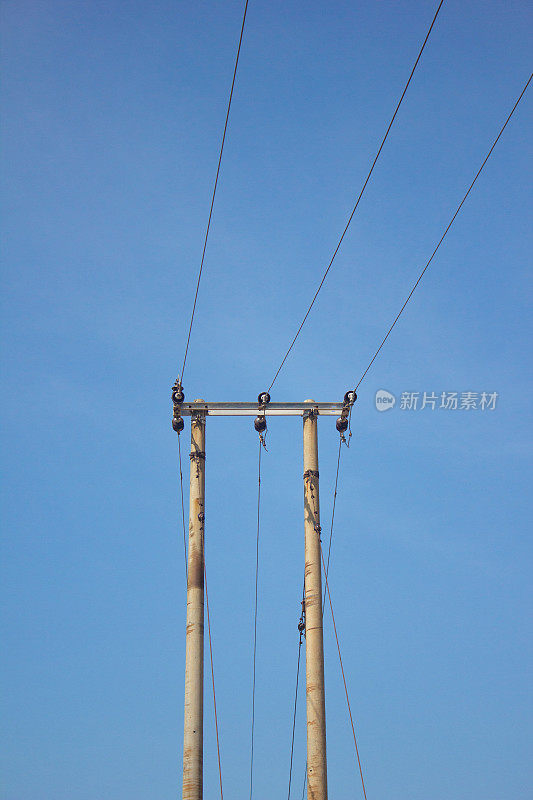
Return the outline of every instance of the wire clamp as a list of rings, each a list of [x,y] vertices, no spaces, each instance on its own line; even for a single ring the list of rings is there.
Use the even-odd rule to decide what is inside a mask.
[[[343,408],[340,416],[336,421],[336,429],[338,430],[342,444],[343,443],[349,448],[349,442],[352,435],[351,426],[351,414],[352,408],[357,399],[357,394],[355,390],[350,390],[345,393],[343,403]],[[349,431],[347,440],[344,434],[347,430]]]
[[[306,636],[305,635],[305,599],[302,599],[301,604],[302,608],[300,618],[298,624],[298,628],[300,635],[300,645],[302,640],[302,635]]]
[[[258,415],[254,421],[254,429],[258,432],[261,444],[267,452],[266,441],[267,430],[266,413],[266,406],[270,401],[270,394],[267,392],[261,392],[258,396]]]
[[[181,405],[183,402],[185,396],[181,384],[180,378],[178,376],[171,390],[171,397],[173,406],[172,429],[179,435],[184,430],[184,422],[181,413]]]

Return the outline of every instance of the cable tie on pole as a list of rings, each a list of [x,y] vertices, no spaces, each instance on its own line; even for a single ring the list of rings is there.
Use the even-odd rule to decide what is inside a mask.
[[[304,472],[303,476],[304,480],[313,477],[319,478],[319,471],[310,469]]]

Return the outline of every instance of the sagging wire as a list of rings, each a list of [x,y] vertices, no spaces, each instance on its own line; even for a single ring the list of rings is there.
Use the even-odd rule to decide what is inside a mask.
[[[319,516],[316,504],[315,495],[311,492],[311,498],[313,501],[313,518],[315,522],[314,527],[317,533],[322,564],[325,579],[326,589],[328,597],[337,647],[339,660],[347,704],[352,730],[357,760],[364,797],[367,800],[366,790],[356,736],[346,679],[344,671],[340,646],[336,625],[327,572],[323,552],[321,538],[321,527],[318,521]]]
[[[522,99],[533,77],[533,74],[531,74],[499,132],[486,156],[453,215],[445,230],[421,272],[394,320],[366,368],[362,374],[356,386],[358,388],[369,371],[418,286],[453,224],[490,157],[511,118]]]
[[[179,463],[180,484],[181,496],[181,510],[182,516],[183,538],[184,552],[185,574],[185,585],[187,590],[188,576],[188,568],[187,547],[186,530],[185,523],[184,500],[183,478],[181,449],[180,436],[180,432],[178,432],[178,441]]]
[[[253,788],[253,769],[254,747],[255,709],[256,669],[257,633],[258,591],[259,561],[260,516],[261,486],[261,461],[262,449],[266,447],[263,433],[266,433],[266,418],[264,412],[262,416],[258,416],[254,422],[254,426],[259,434],[258,463],[258,484],[257,509],[256,561],[255,582],[254,632],[253,661],[252,711],[251,730],[250,782],[250,800],[252,800]],[[261,403],[261,394],[258,401]]]
[[[330,531],[328,548],[328,552],[326,574],[327,575],[329,571],[330,558],[331,552],[332,540],[334,524],[335,513],[338,484],[342,445],[343,441],[346,443],[344,438],[341,433],[339,443],[335,482],[332,510],[332,513]],[[322,610],[324,615],[325,600],[326,598],[326,590],[324,587],[324,594],[322,604]]]
[[[223,800],[222,774],[218,724],[216,698],[214,669],[210,619],[210,612],[208,592],[206,566],[204,557],[204,578],[206,602],[208,629],[208,634],[212,683],[213,698],[214,706],[214,715],[216,735],[217,752],[219,773],[220,792],[221,800]]]
[[[307,784],[307,761],[306,761],[304,777],[301,800],[304,800],[305,792]]]
[[[290,763],[288,787],[288,800],[290,800],[293,760],[295,732],[297,707],[300,666],[301,655],[302,639],[305,634],[305,581],[304,583],[301,605],[301,615],[298,623],[299,639],[297,666],[295,690],[292,733]]]
[[[281,362],[268,389],[269,392],[274,385],[306,322],[331,268],[361,200],[384,146],[418,65],[444,1],[440,1],[410,74],[393,114],[375,157],[342,233],[327,267],[302,321]]]
[[[267,426],[266,419],[266,407],[270,400],[270,394],[267,392],[261,392],[258,396],[258,415],[254,421],[254,427],[259,436],[258,471],[257,527],[256,544],[255,600],[254,619],[253,675],[252,703],[251,742],[250,773],[250,800],[252,800],[253,788],[253,768],[254,746],[255,711],[256,667],[257,635],[258,591],[259,558],[260,516],[261,486],[261,461],[262,449],[267,450],[266,445]]]
[[[196,287],[186,343],[181,373],[182,378],[184,374],[187,358],[196,308],[203,269],[212,216],[220,171],[231,106],[235,84],[237,71],[243,36],[248,5],[248,0],[246,0],[244,10],[233,75],[227,108],[216,173],[212,195],[208,219]]]

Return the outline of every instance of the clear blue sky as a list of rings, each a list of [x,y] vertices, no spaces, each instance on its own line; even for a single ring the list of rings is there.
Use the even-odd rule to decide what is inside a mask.
[[[170,427],[170,389],[182,357],[244,2],[8,2],[1,5],[3,36],[3,339],[2,420],[4,433],[2,665],[5,733],[2,800],[166,800],[180,796],[185,605],[175,436]],[[530,280],[530,96],[526,95],[438,256],[363,385],[353,416],[354,443],[344,451],[332,555],[331,584],[369,800],[524,800],[532,797],[531,461]],[[432,18],[436,2],[251,2],[185,382],[187,398],[252,399],[269,384],[337,241]],[[532,21],[527,2],[447,0],[363,201],[320,298],[273,392],[274,400],[339,400],[358,378],[430,253],[529,75]],[[207,548],[225,797],[247,798],[252,655],[257,438],[249,419],[207,422]],[[256,717],[255,800],[284,797],[287,784],[303,555],[301,420],[272,421],[264,460]],[[330,797],[361,797],[329,615],[325,624]],[[373,401],[376,390],[499,392],[495,411],[393,410],[378,414]],[[323,527],[328,528],[337,443],[333,419],[319,423]],[[206,679],[205,797],[217,797],[217,770],[209,686]],[[293,798],[300,799],[305,762],[305,717],[299,704]]]

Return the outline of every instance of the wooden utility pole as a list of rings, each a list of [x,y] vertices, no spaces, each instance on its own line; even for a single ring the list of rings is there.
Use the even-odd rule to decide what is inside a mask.
[[[303,416],[304,503],[305,537],[305,594],[306,676],[307,738],[307,800],[327,800],[326,720],[325,711],[324,662],[323,649],[323,630],[320,526],[317,413],[312,406]]]
[[[178,381],[173,388],[174,415],[172,428],[179,433],[185,428],[182,416],[191,416],[191,453],[186,648],[184,745],[183,760],[183,800],[203,800],[203,676],[204,610],[204,531],[205,497],[205,424],[207,416],[258,416],[256,421],[272,416],[303,416],[304,458],[305,548],[305,621],[306,643],[307,754],[308,800],[327,800],[327,778],[321,566],[317,421],[319,415],[338,416],[337,429],[341,434],[346,430],[348,413],[356,398],[345,395],[344,403],[317,403],[313,401],[302,403],[271,403],[268,393],[259,394],[258,404],[243,402],[206,402],[202,400],[186,403]]]
[[[205,413],[201,412],[191,414],[190,489],[189,535],[187,591],[186,647],[184,721],[183,776],[183,800],[202,800],[203,794],[203,677],[204,655],[204,530],[205,508]]]

